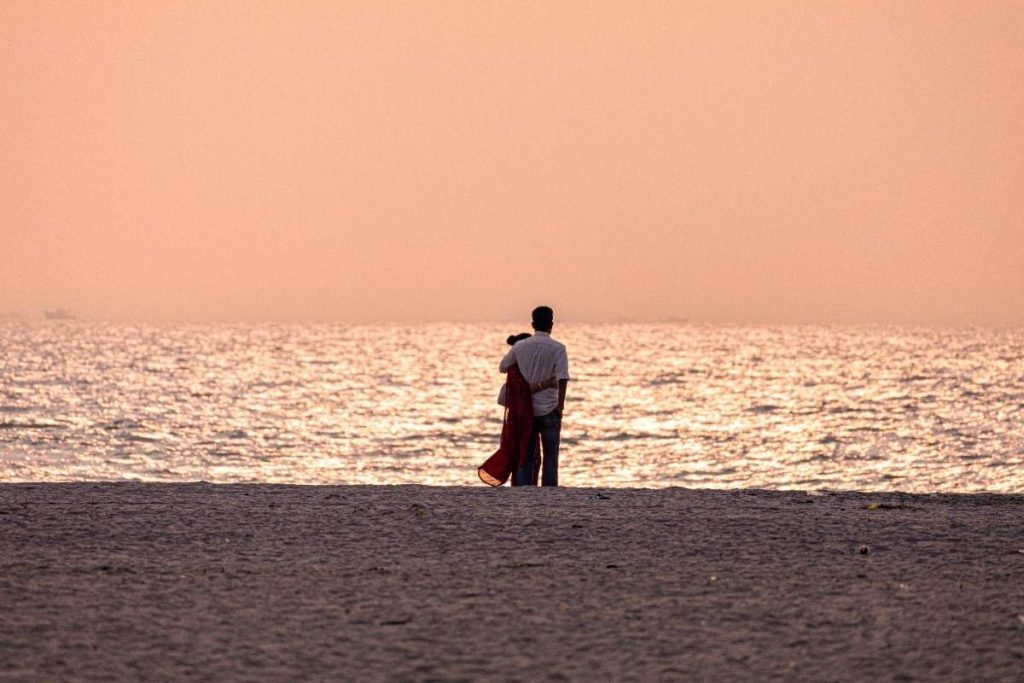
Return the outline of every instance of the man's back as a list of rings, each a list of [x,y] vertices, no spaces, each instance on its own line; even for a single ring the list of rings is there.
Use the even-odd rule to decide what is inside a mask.
[[[552,377],[562,380],[569,380],[567,352],[565,345],[553,339],[546,332],[538,331],[531,337],[516,343],[501,362],[499,369],[504,372],[513,364],[518,364],[520,372],[529,384],[540,383]],[[558,389],[550,388],[536,392],[532,396],[534,415],[539,416],[549,414],[558,407]]]

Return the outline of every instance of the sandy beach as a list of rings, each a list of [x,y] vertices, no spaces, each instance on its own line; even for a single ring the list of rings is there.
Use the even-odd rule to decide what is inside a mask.
[[[921,680],[1022,680],[1024,662],[1024,497],[686,490],[502,489],[401,486],[331,487],[128,484],[0,484],[0,680],[12,681],[67,680]]]

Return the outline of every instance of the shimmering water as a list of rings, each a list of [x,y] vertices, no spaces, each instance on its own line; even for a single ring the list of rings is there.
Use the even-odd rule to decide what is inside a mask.
[[[0,323],[0,481],[145,479],[163,481],[476,484],[475,467],[496,449],[502,414],[494,399],[502,380],[497,370],[507,334],[521,330],[510,325],[117,325],[74,322]],[[631,325],[560,325],[554,335],[569,346],[572,381],[563,429],[562,479],[566,485],[818,488],[924,491],[1024,491],[1024,331],[798,327]]]

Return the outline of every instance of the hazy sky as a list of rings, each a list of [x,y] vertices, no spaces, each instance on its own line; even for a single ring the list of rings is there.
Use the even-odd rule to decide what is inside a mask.
[[[0,312],[66,306],[83,315],[122,318],[430,320],[525,319],[534,303],[550,303],[561,320],[851,321],[1024,325],[1024,1],[562,2],[95,2],[3,0],[0,11]]]

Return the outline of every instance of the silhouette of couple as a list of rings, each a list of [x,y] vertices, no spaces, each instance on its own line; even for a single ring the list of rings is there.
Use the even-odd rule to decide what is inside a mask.
[[[542,486],[558,486],[558,462],[561,422],[569,376],[566,346],[551,337],[554,313],[550,307],[540,306],[532,311],[533,336],[527,333],[510,336],[507,341],[512,347],[500,362],[499,371],[507,375],[506,381],[499,395],[498,402],[506,407],[499,448],[478,470],[481,480],[492,486],[500,486],[510,479],[513,486],[537,486],[539,476]]]

